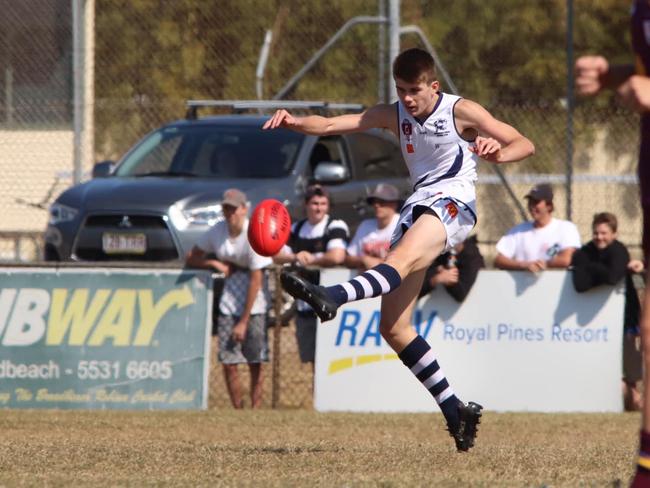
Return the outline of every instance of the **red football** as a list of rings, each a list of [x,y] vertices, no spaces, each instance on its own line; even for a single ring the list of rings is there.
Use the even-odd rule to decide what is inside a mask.
[[[273,199],[267,199],[260,202],[255,208],[250,219],[248,230],[248,239],[251,246],[257,253],[263,256],[272,256],[278,253],[286,243],[290,235],[291,221],[289,214],[286,208],[280,201]]]

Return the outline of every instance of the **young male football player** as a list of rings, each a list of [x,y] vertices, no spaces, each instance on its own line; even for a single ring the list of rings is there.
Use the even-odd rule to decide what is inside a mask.
[[[403,205],[397,227],[391,239],[391,249],[385,261],[347,282],[326,288],[313,285],[290,273],[282,274],[283,287],[292,295],[308,302],[323,321],[334,319],[338,307],[348,302],[382,295],[380,329],[383,338],[398,354],[402,361],[432,394],[444,414],[449,431],[459,451],[466,451],[473,446],[482,407],[475,402],[463,403],[458,399],[445,377],[429,344],[419,335],[411,324],[411,315],[427,268],[440,253],[465,240],[476,223],[475,197],[476,155],[495,164],[521,160],[534,153],[534,145],[511,126],[494,118],[487,110],[475,102],[439,91],[433,57],[422,49],[409,49],[398,55],[393,64],[393,74],[399,100],[394,104],[378,104],[361,113],[329,117],[315,116],[297,117],[284,110],[279,110],[264,124],[263,129],[285,128],[312,135],[339,134],[384,127],[399,137],[402,151],[413,185],[413,193]]]

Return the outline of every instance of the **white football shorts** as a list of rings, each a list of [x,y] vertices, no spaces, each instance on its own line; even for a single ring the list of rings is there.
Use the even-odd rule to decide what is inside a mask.
[[[409,197],[402,207],[399,220],[391,239],[391,248],[395,245],[412,225],[419,216],[428,211],[433,211],[442,222],[447,234],[446,245],[444,251],[447,251],[457,244],[464,241],[468,236],[476,224],[477,220],[476,213],[476,195],[473,181],[457,180],[448,180],[418,189]]]

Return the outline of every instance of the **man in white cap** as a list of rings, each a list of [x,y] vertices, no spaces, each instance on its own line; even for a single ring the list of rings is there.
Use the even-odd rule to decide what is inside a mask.
[[[345,265],[350,268],[356,268],[363,272],[383,262],[389,251],[391,237],[399,219],[398,211],[400,202],[399,190],[395,186],[385,183],[379,183],[367,199],[368,204],[372,206],[375,214],[375,218],[363,220],[360,224],[351,242],[347,248],[347,254],[345,260]]]
[[[550,268],[566,268],[570,265],[572,256],[576,249],[581,247],[580,236],[576,226],[572,222],[555,218],[551,215],[554,209],[552,187],[548,184],[538,184],[532,188],[525,197],[528,201],[528,208],[533,220],[524,222],[510,229],[497,243],[496,248],[498,252],[495,262],[496,267],[507,270],[527,270],[535,273]]]
[[[268,344],[266,322],[269,301],[264,283],[263,269],[273,263],[271,258],[259,256],[252,248],[247,239],[248,219],[248,205],[246,196],[242,191],[233,188],[225,191],[221,202],[224,218],[205,233],[187,255],[186,264],[191,267],[210,269],[225,274],[224,288],[220,299],[217,326],[219,341],[219,360],[222,364],[230,398],[234,408],[243,408],[241,385],[238,374],[238,364],[248,363],[251,380],[251,407],[256,408],[261,407],[262,391],[262,362],[268,362]]]

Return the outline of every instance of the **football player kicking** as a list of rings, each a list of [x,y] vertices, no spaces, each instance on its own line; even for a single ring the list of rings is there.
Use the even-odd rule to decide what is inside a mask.
[[[328,287],[314,285],[289,272],[284,272],[281,277],[282,284],[288,293],[309,303],[323,322],[333,319],[339,307],[345,303],[382,295],[380,329],[382,336],[435,399],[445,417],[448,430],[460,452],[473,447],[481,414],[482,406],[474,402],[462,403],[450,386],[429,345],[411,324],[411,316],[426,270],[438,255],[466,239],[477,220],[475,206],[476,156],[494,163],[519,161],[535,153],[533,143],[511,126],[494,118],[488,111],[475,102],[439,91],[433,57],[422,49],[409,49],[398,55],[393,64],[393,75],[399,100],[394,104],[378,104],[361,113],[329,117],[315,116],[297,117],[284,110],[279,110],[264,124],[263,129],[285,128],[311,135],[340,134],[376,128],[389,129],[400,139],[401,150],[413,184],[413,192],[402,207],[398,224],[391,240],[391,249],[385,261],[347,282]]]

